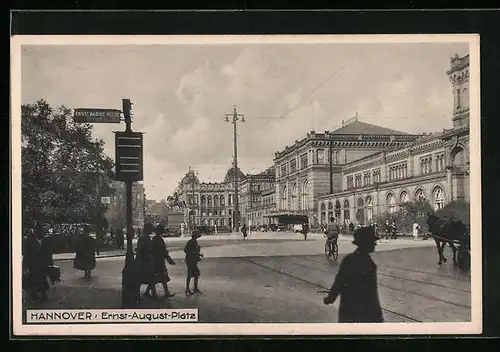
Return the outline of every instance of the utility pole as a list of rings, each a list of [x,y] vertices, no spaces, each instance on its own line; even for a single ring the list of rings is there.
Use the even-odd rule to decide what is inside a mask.
[[[329,185],[330,187],[329,188],[330,194],[333,194],[333,149],[333,144],[332,137],[330,133],[328,133],[329,141]]]
[[[240,218],[239,215],[239,210],[238,187],[238,175],[237,170],[238,172],[237,161],[237,121],[245,122],[244,115],[237,113],[236,106],[234,106],[232,114],[226,114],[225,121],[233,123],[233,133],[234,155],[234,163],[233,161],[234,170],[233,174],[234,180],[234,191],[235,189],[234,198],[233,225],[234,228],[239,229]]]

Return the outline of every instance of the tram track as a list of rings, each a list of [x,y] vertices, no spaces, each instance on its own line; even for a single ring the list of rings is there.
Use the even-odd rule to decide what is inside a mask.
[[[240,257],[241,260],[252,264],[262,268],[279,274],[296,280],[307,284],[311,286],[325,290],[329,290],[329,288],[319,284],[302,278],[298,276],[294,275],[282,270],[257,262],[246,257]],[[382,310],[392,314],[403,318],[409,321],[416,322],[422,322],[421,320],[417,319],[405,314],[400,313],[384,307],[381,307]]]
[[[428,286],[432,286],[462,292],[467,293],[471,293],[471,291],[465,289],[434,283],[416,279],[407,278],[403,276],[399,276],[385,273],[378,272],[377,274],[381,276],[393,278],[423,284]],[[419,273],[429,275],[433,275],[432,273],[424,272],[416,270],[408,270],[403,268],[395,267],[384,265],[377,265],[378,268],[395,269],[403,271],[407,271]],[[324,262],[319,261],[309,258],[305,258],[301,257],[302,260],[304,260],[320,264],[324,264]],[[449,278],[454,279],[453,277],[445,275],[441,275]],[[461,279],[456,281],[462,281]]]
[[[444,299],[414,291],[402,289],[378,282],[378,285],[385,288],[410,294],[432,300],[452,305],[463,308],[467,308],[470,309],[471,307],[470,305],[458,303]],[[318,270],[327,273],[331,273],[324,269],[316,267],[311,267],[302,263],[292,262],[295,264],[309,269]],[[391,277],[403,280],[406,280],[406,278],[389,275],[385,275],[380,273],[377,275]],[[443,287],[447,289],[450,289],[450,287]],[[313,261],[312,262],[318,263],[320,262]],[[422,283],[429,285],[424,282],[419,282]]]

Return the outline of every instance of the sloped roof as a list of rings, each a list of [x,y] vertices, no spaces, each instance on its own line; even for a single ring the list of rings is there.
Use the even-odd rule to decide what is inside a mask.
[[[336,135],[396,135],[410,135],[404,132],[398,131],[383,127],[359,121],[355,121],[348,124],[330,133]]]

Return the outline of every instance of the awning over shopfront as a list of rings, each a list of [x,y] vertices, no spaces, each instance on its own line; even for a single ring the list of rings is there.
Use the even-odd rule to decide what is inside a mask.
[[[308,215],[302,212],[282,211],[281,211],[273,213],[264,215],[264,217],[278,219],[278,223],[281,224],[290,225],[297,224],[301,224],[305,222],[308,222]]]

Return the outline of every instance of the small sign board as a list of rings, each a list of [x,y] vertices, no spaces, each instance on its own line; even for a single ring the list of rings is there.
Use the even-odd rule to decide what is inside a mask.
[[[115,135],[115,180],[124,182],[129,181],[134,182],[143,180],[143,134],[140,132],[116,132]]]
[[[113,109],[91,109],[84,108],[80,109],[75,109],[73,118],[75,122],[84,123],[120,123],[121,119],[121,110]]]
[[[104,204],[110,204],[111,202],[111,197],[101,197],[101,203]]]

